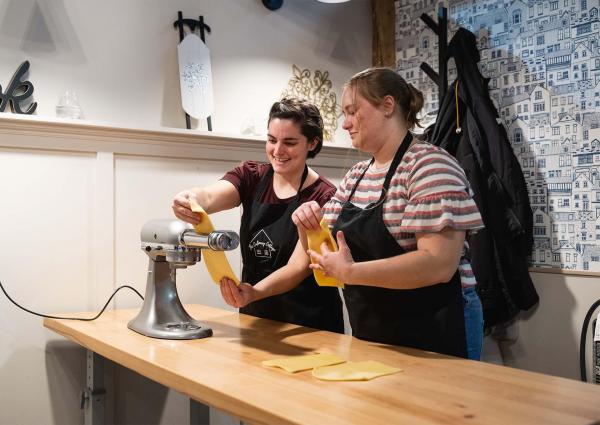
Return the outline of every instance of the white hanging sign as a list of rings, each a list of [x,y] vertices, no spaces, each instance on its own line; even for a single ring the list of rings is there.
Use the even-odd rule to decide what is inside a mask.
[[[196,119],[203,119],[209,117],[214,112],[212,74],[211,69],[210,54],[209,50],[203,41],[196,35],[190,32],[178,46],[178,57],[182,106],[185,112]]]

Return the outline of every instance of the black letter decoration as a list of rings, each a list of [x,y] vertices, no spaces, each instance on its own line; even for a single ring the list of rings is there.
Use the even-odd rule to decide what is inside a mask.
[[[26,111],[21,111],[20,103],[30,97],[34,90],[33,84],[29,81],[21,81],[21,79],[28,71],[30,66],[29,61],[24,61],[19,67],[13,76],[7,88],[6,93],[2,92],[2,88],[0,84],[0,112],[4,112],[8,104],[10,103],[13,112],[20,114],[31,114],[37,109],[37,102],[32,102]]]

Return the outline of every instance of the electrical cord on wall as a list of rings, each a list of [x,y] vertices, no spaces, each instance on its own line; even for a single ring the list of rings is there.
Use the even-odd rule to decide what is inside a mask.
[[[589,309],[585,316],[582,328],[580,340],[580,367],[581,381],[587,382],[586,369],[586,340],[589,323],[592,318],[594,312],[600,305],[600,300],[596,300]],[[600,326],[597,322],[596,326]]]
[[[38,313],[28,309],[22,306],[12,299],[3,286],[0,280],[0,288],[2,291],[11,302],[19,308],[31,314],[42,317],[46,318],[68,320],[91,321],[95,320],[102,315],[105,310],[110,302],[117,292],[124,288],[128,288],[135,292],[143,301],[144,298],[136,289],[131,286],[127,285],[123,285],[117,288],[112,294],[107,301],[104,306],[97,315],[91,318],[62,317]]]

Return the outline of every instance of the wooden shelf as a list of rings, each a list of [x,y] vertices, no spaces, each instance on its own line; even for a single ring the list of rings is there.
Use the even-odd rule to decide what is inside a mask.
[[[90,121],[52,118],[6,113],[0,115],[0,147],[13,148],[53,150],[84,152],[111,152],[115,154],[156,156],[168,158],[187,158],[221,160],[230,160],[264,159],[265,143],[264,138],[204,131],[173,128],[137,128]],[[316,158],[309,160],[309,165],[338,168],[343,167],[348,168],[365,157],[355,149],[326,144]]]

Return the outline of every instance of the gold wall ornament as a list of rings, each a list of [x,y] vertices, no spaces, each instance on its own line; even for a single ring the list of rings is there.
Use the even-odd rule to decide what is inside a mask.
[[[324,132],[323,136],[325,141],[333,141],[333,135],[337,127],[337,123],[338,119],[341,115],[341,108],[337,101],[337,95],[332,89],[332,83],[329,77],[329,72],[316,70],[311,78],[311,72],[307,69],[302,70],[294,64],[292,67],[293,76],[289,81],[287,87],[282,93],[281,98],[292,97],[306,100],[312,103],[318,107],[321,113],[324,124]]]

